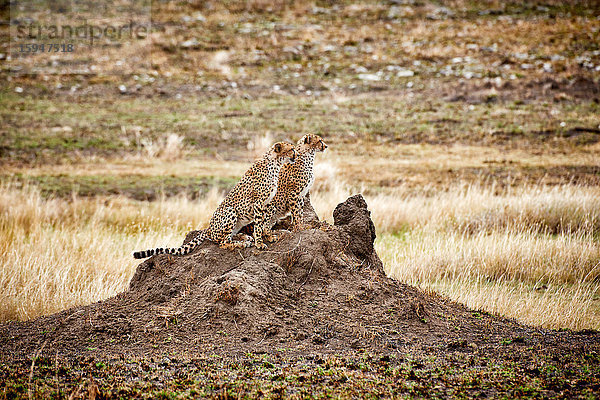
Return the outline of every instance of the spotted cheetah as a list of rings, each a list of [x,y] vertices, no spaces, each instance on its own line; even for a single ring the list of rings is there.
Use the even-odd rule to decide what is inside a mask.
[[[302,212],[304,204],[304,198],[311,188],[314,182],[313,164],[316,152],[322,152],[328,147],[319,135],[307,134],[298,141],[296,147],[297,155],[297,159],[294,164],[286,165],[282,167],[279,177],[277,192],[273,200],[267,208],[267,214],[265,218],[265,224],[262,230],[265,237],[268,241],[275,240],[270,230],[277,221],[291,214],[291,225],[293,231],[297,231],[303,228],[302,219]]]
[[[293,145],[285,142],[280,142],[273,145],[269,151],[249,168],[241,179],[217,208],[210,220],[208,228],[200,231],[199,235],[186,244],[178,248],[159,248],[136,252],[132,255],[137,259],[145,258],[157,254],[165,254],[184,255],[189,253],[206,239],[216,242],[222,247],[231,249],[241,247],[248,247],[252,245],[252,241],[245,241],[235,240],[234,237],[242,227],[252,222],[260,228],[254,230],[254,245],[261,250],[266,247],[262,240],[262,229],[267,205],[272,201],[277,192],[278,176],[283,165],[288,163],[293,164],[296,159],[296,152]]]

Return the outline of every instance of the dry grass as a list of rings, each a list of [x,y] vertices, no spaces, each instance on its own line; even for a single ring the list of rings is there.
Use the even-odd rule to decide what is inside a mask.
[[[212,210],[217,206],[220,196],[216,191],[211,191],[201,204],[182,198],[146,203],[140,203],[120,197],[64,200],[57,199],[43,200],[34,188],[18,190],[3,186],[0,190],[0,264],[4,265],[0,272],[0,285],[3,289],[0,295],[0,320],[15,319],[23,320],[54,312],[76,305],[89,303],[112,296],[121,291],[125,290],[137,264],[130,255],[133,250],[159,245],[180,245],[184,234],[195,226],[206,224]]]
[[[409,232],[399,237],[386,235],[377,243],[377,249],[390,275],[404,282],[440,292],[473,308],[494,312],[531,324],[554,328],[565,327],[573,329],[600,328],[600,321],[598,297],[600,293],[600,245],[591,235],[581,234],[573,236],[563,234],[553,237],[524,230],[471,235],[455,233],[437,233]]]
[[[567,185],[553,188],[541,187],[519,188],[508,194],[496,195],[493,188],[464,187],[432,196],[406,196],[390,193],[366,197],[378,230],[377,249],[390,275],[404,282],[440,292],[471,307],[499,313],[535,325],[556,328],[600,328],[599,298],[600,256],[600,189]],[[158,245],[178,245],[187,231],[206,224],[222,195],[213,189],[204,199],[192,201],[184,197],[164,199],[154,202],[138,202],[121,197],[61,200],[57,199],[43,200],[34,188],[16,189],[5,186],[0,189],[0,263],[5,266],[0,272],[0,283],[4,289],[0,302],[0,318],[21,320],[109,297],[125,289],[137,263],[131,258],[131,251]],[[317,169],[320,185],[313,198],[318,214],[329,217],[334,207],[352,192],[345,185],[335,185],[336,171],[332,166],[324,164]]]
[[[401,197],[393,198],[388,195],[377,196],[369,200],[376,226],[383,227],[384,234],[377,244],[377,249],[390,275],[407,283],[438,291],[475,309],[482,309],[513,317],[530,324],[553,328],[564,327],[574,329],[599,328],[600,262],[600,189],[566,185],[558,187],[523,187],[504,195],[494,195],[494,188],[484,189],[470,186],[430,197]]]
[[[552,187],[540,186],[526,186],[510,189],[505,193],[498,194],[495,187],[481,187],[469,185],[461,188],[455,188],[447,192],[437,192],[432,196],[404,195],[400,189],[394,193],[375,196],[370,199],[369,204],[375,211],[375,222],[381,231],[396,232],[409,228],[423,228],[429,230],[453,231],[471,233],[510,230],[520,232],[525,230],[532,235],[536,232],[552,234],[571,232],[588,232],[597,235],[600,231],[600,188],[565,185]]]

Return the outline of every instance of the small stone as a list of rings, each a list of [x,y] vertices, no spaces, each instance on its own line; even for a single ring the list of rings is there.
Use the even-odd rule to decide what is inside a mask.
[[[198,46],[199,44],[198,40],[194,38],[185,41],[180,44],[180,47],[185,48],[193,48]]]
[[[380,81],[382,77],[376,74],[360,74],[359,73],[358,78],[365,81]]]
[[[411,77],[415,75],[414,71],[410,70],[401,70],[396,73],[397,78],[398,77]]]
[[[498,47],[497,43],[495,43],[491,46],[482,46],[480,49],[481,51],[486,52],[497,52],[498,48]]]
[[[285,53],[289,53],[297,55],[298,54],[300,54],[300,52],[298,49],[298,48],[291,46],[285,46],[282,51]]]

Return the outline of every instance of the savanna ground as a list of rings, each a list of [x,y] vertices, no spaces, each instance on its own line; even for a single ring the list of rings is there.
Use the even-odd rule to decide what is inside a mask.
[[[441,293],[472,308],[500,314],[534,326],[555,329],[596,329],[600,328],[600,11],[594,2],[293,2],[187,2],[153,3],[151,38],[107,50],[98,46],[60,57],[61,71],[22,72],[34,65],[46,65],[42,55],[6,60],[7,41],[3,41],[0,143],[0,283],[0,320],[25,320],[109,297],[125,289],[137,266],[130,252],[155,245],[178,245],[188,231],[205,225],[219,201],[256,156],[275,140],[297,140],[305,131],[322,134],[330,148],[318,156],[313,202],[320,217],[330,220],[333,207],[353,192],[364,192],[378,231],[376,246],[388,274],[404,282]],[[191,375],[183,379],[167,374],[147,385],[131,384],[130,375],[149,381],[154,367],[112,366],[89,359],[65,372],[70,381],[61,380],[61,360],[44,360],[34,370],[30,359],[6,368],[17,393],[85,393],[100,379],[100,389],[135,388],[120,395],[172,393],[251,394],[266,381],[277,382],[267,394],[348,396],[404,382],[410,389],[372,393],[446,396],[471,394],[488,384],[509,395],[535,395],[552,384],[566,385],[576,378],[598,383],[598,357],[592,353],[572,362],[541,354],[530,367],[479,355],[473,361],[453,359],[452,353],[434,360],[410,355],[381,371],[378,356],[364,355],[364,360],[323,359],[324,371],[316,369],[315,360],[273,361],[274,355],[247,356],[248,365],[229,360],[214,362],[199,379],[195,364],[182,368]],[[149,57],[137,69],[111,71],[118,61],[137,54]],[[411,391],[433,376],[442,381],[440,391]],[[284,391],[297,385],[311,390]],[[231,375],[217,373],[224,364]],[[456,390],[471,385],[475,391]],[[250,384],[238,383],[250,375]]]

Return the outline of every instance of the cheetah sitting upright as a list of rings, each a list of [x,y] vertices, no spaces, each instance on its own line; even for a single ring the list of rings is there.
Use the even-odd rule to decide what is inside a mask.
[[[165,254],[184,255],[189,253],[202,242],[207,239],[215,242],[226,248],[248,247],[252,245],[252,241],[235,241],[234,237],[242,227],[251,222],[260,228],[254,230],[254,245],[261,250],[266,247],[262,240],[262,230],[267,206],[273,199],[277,191],[279,173],[284,164],[295,162],[296,152],[293,145],[285,142],[280,142],[273,145],[269,151],[249,168],[241,179],[217,208],[210,220],[208,228],[201,231],[199,235],[186,244],[178,248],[159,248],[136,252],[132,255],[137,259],[145,258],[157,254]]]
[[[267,214],[265,218],[265,225],[261,230],[268,241],[274,240],[271,229],[277,221],[291,214],[291,225],[293,231],[297,231],[303,228],[302,214],[304,203],[304,198],[311,188],[314,182],[313,164],[316,152],[322,152],[328,147],[319,135],[307,134],[298,141],[296,147],[297,155],[297,159],[295,163],[282,167],[279,177],[279,181],[276,195],[267,208]]]

